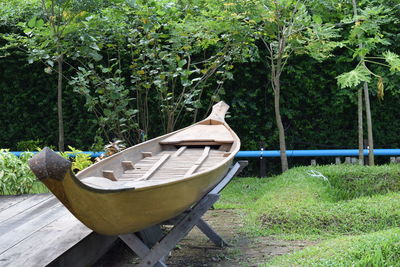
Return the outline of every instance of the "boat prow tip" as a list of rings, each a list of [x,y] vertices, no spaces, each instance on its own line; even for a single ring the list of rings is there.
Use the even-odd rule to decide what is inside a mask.
[[[47,147],[46,147],[34,156],[29,160],[29,165],[32,171],[36,176],[40,180],[51,178],[59,180],[62,180],[67,171],[71,169],[71,162],[68,160],[62,157]]]
[[[207,119],[215,120],[218,121],[225,122],[225,116],[230,106],[223,101],[221,101],[213,105],[211,114],[209,116]]]

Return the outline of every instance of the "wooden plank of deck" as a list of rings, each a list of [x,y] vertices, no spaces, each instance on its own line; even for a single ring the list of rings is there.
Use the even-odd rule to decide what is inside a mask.
[[[0,212],[28,198],[32,196],[33,195],[25,195],[21,196],[0,196]]]
[[[34,266],[57,265],[69,262],[75,264],[67,266],[87,266],[91,264],[106,252],[117,238],[99,235],[95,233],[85,226],[72,215],[54,196],[49,194],[25,197],[23,195],[20,202],[16,199],[12,200],[14,204],[8,206],[0,212],[0,217],[4,219],[0,224],[0,266]]]
[[[43,202],[43,201],[47,200],[52,196],[49,194],[39,194],[37,195],[29,195],[28,197],[22,196],[21,197],[17,196],[12,197],[11,199],[14,199],[14,204],[7,207],[0,211],[0,223],[14,216]],[[22,199],[19,202],[18,199]]]
[[[1,241],[0,246],[0,251],[5,251],[12,247],[34,233],[39,229],[49,224],[63,215],[64,210],[60,208],[62,203],[58,203],[50,207],[43,212],[40,213],[40,215],[32,217],[26,222],[15,227],[11,224],[7,225],[6,227],[0,226],[0,230],[2,233],[0,236]]]
[[[59,202],[55,197],[51,197],[47,199],[36,205],[32,206],[26,206],[26,209],[22,212],[21,212],[10,218],[0,223],[0,237],[1,235],[9,230],[15,229],[21,225],[26,224],[27,221],[31,220],[31,219],[41,215],[43,213],[47,213],[48,209],[59,203]]]
[[[7,266],[44,266],[49,264],[56,260],[59,262],[66,262],[74,260],[75,262],[74,266],[84,266],[91,263],[98,258],[93,255],[91,260],[87,255],[82,258],[70,257],[67,259],[60,258],[60,256],[70,250],[84,239],[90,235],[99,236],[85,226],[74,217],[64,207],[60,207],[63,213],[61,217],[44,227],[38,230],[23,241],[17,244],[12,248],[0,254],[0,261],[2,265]],[[91,250],[96,251],[94,243],[98,243],[98,239],[93,240],[93,236],[91,242],[93,246],[83,246],[79,251],[82,255],[82,250],[89,254]],[[108,248],[117,237],[106,237],[102,236],[103,242],[107,241]]]

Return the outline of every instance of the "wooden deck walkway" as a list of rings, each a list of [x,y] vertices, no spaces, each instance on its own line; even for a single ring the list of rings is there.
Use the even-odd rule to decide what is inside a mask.
[[[0,266],[87,266],[93,263],[109,249],[118,237],[103,236],[93,232],[76,219],[52,194],[39,194],[37,195],[9,196],[0,196]]]

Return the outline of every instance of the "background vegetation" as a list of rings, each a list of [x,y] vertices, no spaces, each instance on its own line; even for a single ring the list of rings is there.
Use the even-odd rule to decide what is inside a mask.
[[[59,119],[57,113],[57,82],[60,78],[57,63],[63,54],[62,95],[65,143],[81,149],[101,150],[104,144],[115,138],[124,139],[127,144],[133,144],[187,125],[204,117],[213,103],[221,98],[231,105],[230,116],[227,120],[242,139],[242,150],[269,149],[279,149],[279,142],[274,110],[274,93],[271,83],[271,66],[268,62],[268,50],[259,35],[274,46],[274,34],[269,27],[278,21],[271,13],[247,8],[253,1],[108,1],[92,0],[83,5],[75,5],[73,0],[64,1],[12,0],[0,6],[0,86],[2,93],[0,98],[2,130],[0,134],[0,147],[18,150],[20,141],[35,140],[42,145],[59,146]],[[400,76],[387,68],[383,59],[378,59],[378,64],[367,63],[370,70],[382,77],[384,88],[384,99],[375,97],[383,86],[362,71],[350,80],[342,79],[340,88],[335,77],[355,69],[359,63],[355,58],[363,53],[356,49],[358,41],[369,42],[368,55],[377,56],[387,51],[399,52],[399,23],[400,7],[396,1],[365,0],[357,2],[360,15],[354,18],[352,1],[335,0],[307,1],[300,31],[311,32],[290,40],[290,54],[282,54],[287,62],[280,77],[280,107],[286,138],[287,149],[354,148],[357,144],[357,88],[343,86],[369,79],[375,148],[392,148],[400,146],[400,140],[396,131],[400,126],[397,109],[400,101]],[[298,1],[278,1],[289,17],[293,15],[290,10]],[[338,35],[327,36],[316,30],[324,26],[334,27]],[[324,54],[315,54],[325,45],[335,49]],[[59,12],[52,17],[47,12],[52,3]],[[59,37],[54,27],[64,29]],[[319,33],[317,40],[311,34]],[[363,38],[356,38],[361,31]]]
[[[18,157],[7,150],[3,149],[0,149],[0,195],[10,195],[31,194],[44,193],[49,192],[46,186],[37,179],[31,170],[28,164],[28,160],[34,155],[32,152],[24,152]],[[89,155],[83,153],[79,150],[69,146],[69,152],[61,152],[60,155],[65,158],[70,160],[72,163],[71,169],[76,173],[93,164],[93,162]],[[36,146],[29,149],[31,150],[41,150]],[[20,145],[26,145],[26,143],[24,144],[20,143]]]

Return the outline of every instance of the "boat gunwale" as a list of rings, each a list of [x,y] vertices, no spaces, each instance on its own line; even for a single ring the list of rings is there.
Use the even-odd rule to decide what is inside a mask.
[[[155,138],[131,147],[125,150],[119,152],[107,158],[102,161],[96,163],[84,170],[83,170],[75,175],[71,170],[71,175],[72,179],[76,184],[84,189],[94,192],[99,193],[108,194],[121,192],[136,191],[134,192],[152,190],[158,188],[185,182],[189,180],[194,179],[199,176],[212,172],[220,168],[234,157],[240,148],[240,140],[236,133],[232,130],[226,122],[221,122],[230,132],[233,136],[234,140],[235,141],[231,144],[237,146],[234,150],[230,152],[230,155],[216,165],[209,169],[199,172],[193,174],[176,180],[171,181],[167,181],[156,184],[138,188],[132,187],[113,189],[103,189],[92,187],[86,184],[79,179],[79,175],[83,173],[90,168],[90,169],[95,168],[97,164],[107,161],[112,160],[113,157],[117,157],[127,152],[132,149],[132,150],[149,143],[158,141],[159,142],[169,136],[199,124],[203,124],[211,119],[207,118],[199,122],[178,130]]]

